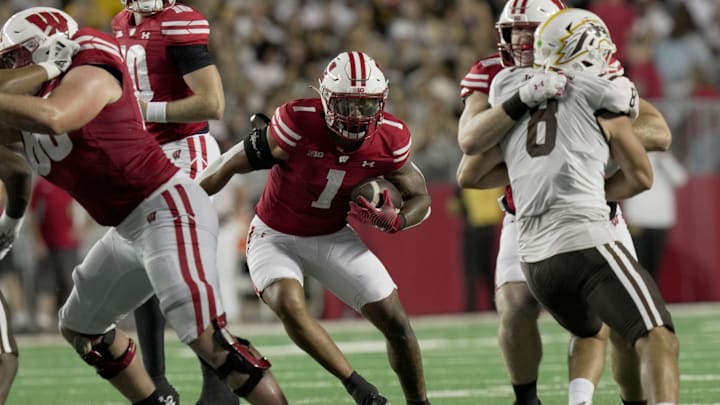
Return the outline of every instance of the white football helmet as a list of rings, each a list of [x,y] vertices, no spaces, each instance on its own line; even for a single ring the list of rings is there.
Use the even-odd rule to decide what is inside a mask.
[[[601,75],[607,71],[608,65],[617,48],[612,41],[607,26],[598,16],[588,10],[569,8],[558,12],[538,27],[535,33],[535,51],[534,64],[538,67],[547,67],[569,71],[583,72],[594,75]]]
[[[382,114],[388,93],[388,82],[374,59],[362,52],[351,51],[341,53],[328,64],[319,80],[319,91],[322,102],[326,123],[330,129],[343,138],[353,141],[366,140],[376,128]]]
[[[496,28],[498,36],[498,46],[503,66],[530,66],[532,62],[522,63],[522,56],[523,52],[528,53],[530,57],[525,59],[532,60],[532,41],[526,44],[513,44],[511,38],[512,28],[523,29],[531,29],[533,30],[553,14],[562,9],[566,8],[565,4],[560,0],[508,0],[505,5],[496,24]]]
[[[175,0],[121,0],[121,2],[126,9],[131,12],[136,12],[146,14],[151,14],[159,12],[171,7],[175,4]]]
[[[78,31],[78,24],[71,16],[61,10],[49,7],[32,7],[19,12],[11,16],[3,26],[0,33],[0,68],[13,69],[22,67],[47,60],[47,55],[33,54],[52,35],[60,33],[65,34],[70,38]]]

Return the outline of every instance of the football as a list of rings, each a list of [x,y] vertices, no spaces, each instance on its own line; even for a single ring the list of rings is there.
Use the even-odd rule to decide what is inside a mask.
[[[351,194],[351,199],[357,203],[359,196],[362,196],[377,208],[381,207],[384,203],[383,198],[383,190],[388,188],[390,197],[395,208],[400,208],[402,205],[402,198],[401,194],[394,184],[382,177],[377,177],[366,180],[354,188]]]

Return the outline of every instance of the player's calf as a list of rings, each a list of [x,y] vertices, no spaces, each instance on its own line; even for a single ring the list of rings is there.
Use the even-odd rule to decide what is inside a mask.
[[[214,332],[213,337],[221,346],[229,351],[229,353],[224,363],[220,367],[216,368],[216,372],[221,380],[225,380],[230,374],[235,372],[248,375],[248,377],[239,387],[234,389],[235,394],[241,397],[248,396],[253,390],[264,376],[266,370],[270,368],[271,364],[266,358],[261,356],[255,351],[251,349],[249,341],[235,336],[231,334],[224,328],[216,328]]]
[[[123,332],[115,329],[103,334],[92,335],[79,333],[62,327],[61,332],[65,339],[70,343],[81,358],[89,365],[95,368],[100,376],[108,381],[133,403],[145,405],[154,404],[170,405],[174,402],[167,402],[167,398],[156,390],[152,381],[140,362],[136,358],[136,346],[133,340]]]

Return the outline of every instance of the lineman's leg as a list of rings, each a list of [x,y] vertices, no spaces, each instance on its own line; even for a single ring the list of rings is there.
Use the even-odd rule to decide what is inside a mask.
[[[625,405],[643,405],[647,403],[646,398],[642,386],[642,381],[640,373],[640,360],[637,351],[615,331],[610,331],[611,351],[611,366],[613,377],[619,386],[621,399]]]
[[[221,299],[218,292],[218,277],[215,260],[216,256],[217,216],[206,193],[195,183],[186,178],[177,177],[161,194],[159,199],[142,207],[146,212],[140,213],[139,218],[145,218],[149,212],[155,212],[154,226],[146,227],[133,243],[144,259],[144,266],[160,302],[160,307],[165,317],[182,341],[187,344],[216,371],[219,377],[239,396],[247,398],[251,403],[267,405],[286,404],[286,399],[269,370],[270,363],[263,358],[245,341],[234,336],[226,329]]]
[[[654,403],[677,403],[679,394],[679,379],[678,360],[679,344],[673,330],[672,320],[656,284],[649,273],[637,263],[622,243],[616,242],[612,244],[607,244],[597,249],[608,264],[608,269],[592,297],[593,307],[608,325],[619,333],[628,342],[633,344],[639,355],[645,391],[649,396],[648,401]],[[609,302],[614,305],[603,305]]]
[[[105,378],[133,403],[159,403],[160,399],[150,378],[139,359],[135,357],[135,344],[125,333],[115,328],[115,323],[149,297],[153,291],[145,272],[128,243],[117,234],[116,230],[112,228],[93,247],[83,261],[73,273],[74,288],[59,313],[61,333],[86,362],[96,368],[101,377]]]
[[[10,318],[10,314],[8,310],[8,306],[2,293],[0,291],[0,404],[4,404],[8,396],[12,384],[16,375],[18,367],[18,351],[11,325]]]
[[[358,236],[349,226],[334,234],[317,237],[320,255],[325,260],[307,266],[307,273],[316,278],[331,291],[348,305],[364,314],[385,336],[389,363],[397,375],[408,404],[428,404],[420,348],[416,337],[396,291],[397,287],[381,262],[364,244]]]
[[[208,133],[203,133],[166,143],[162,145],[163,151],[169,159],[192,179],[205,169],[209,163],[220,157],[220,150],[216,139]],[[202,385],[201,396],[196,405],[237,405],[240,401],[235,394],[228,389],[226,384],[220,380],[214,370],[205,362],[199,358],[202,375]],[[135,312],[136,322],[143,322],[138,319],[139,312],[143,310],[147,311],[149,316],[157,317],[160,311],[155,298],[156,304],[151,306],[146,304]],[[145,339],[138,330],[138,335],[142,348],[146,347]],[[158,346],[159,353],[157,363],[162,355],[162,346]],[[143,359],[146,365],[148,358],[143,349]],[[149,332],[151,338],[156,335]],[[164,362],[162,374],[164,375]],[[154,328],[158,331],[163,331],[160,329]]]
[[[610,330],[611,354],[611,367],[614,378],[620,389],[621,398],[624,404],[629,405],[641,405],[646,404],[640,373],[640,363],[638,355],[634,348],[627,342],[615,331]],[[637,258],[632,237],[629,231],[620,206],[616,206],[616,214],[613,220],[614,226],[618,239],[627,250],[632,257]]]
[[[609,328],[604,324],[596,336],[583,338],[571,335],[570,343],[568,353],[568,366],[569,376],[568,397],[570,405],[579,405],[592,403],[594,391],[602,375],[605,362],[607,342],[609,332]]]
[[[499,317],[498,342],[514,389],[517,405],[532,405],[539,403],[536,387],[542,353],[542,344],[537,321],[540,311],[540,306],[529,290],[520,263],[517,241],[518,235],[514,216],[506,213],[502,229],[496,267],[496,305]]]
[[[179,402],[179,395],[175,388],[167,381],[165,372],[164,339],[165,320],[160,310],[157,297],[154,295],[138,308],[134,312],[137,334],[142,356],[143,363],[145,367],[159,391],[174,398],[176,402]]]

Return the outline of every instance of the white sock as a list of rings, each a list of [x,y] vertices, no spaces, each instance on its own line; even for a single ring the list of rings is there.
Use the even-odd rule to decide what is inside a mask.
[[[582,378],[576,378],[569,383],[568,390],[568,400],[569,405],[591,405],[595,386],[590,380]]]
[[[664,402],[660,403],[655,404],[657,405],[677,405],[674,403],[667,402]]]

